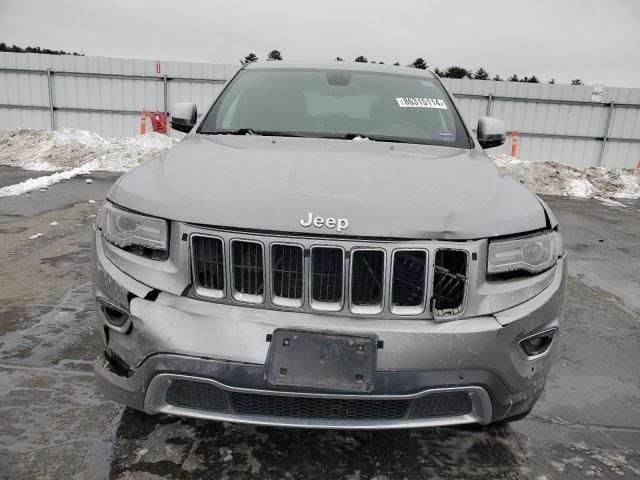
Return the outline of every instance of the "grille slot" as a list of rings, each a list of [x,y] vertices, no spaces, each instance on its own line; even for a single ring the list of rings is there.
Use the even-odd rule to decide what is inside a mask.
[[[352,310],[357,313],[378,313],[382,308],[382,302],[384,287],[384,278],[385,256],[384,252],[380,250],[372,250],[358,249],[353,252],[351,263],[351,296]]]
[[[394,252],[393,263],[392,292],[391,299],[391,308],[393,313],[404,314],[419,314],[424,310],[426,277],[426,268],[427,252],[423,250],[403,250]]]
[[[447,416],[456,416],[468,414],[472,411],[472,405],[471,400],[468,394],[463,392],[447,393],[433,394],[420,398],[416,399],[413,403],[411,414],[411,418],[421,418]]]
[[[193,236],[192,241],[193,269],[194,282],[199,294],[215,298],[221,298],[224,294],[224,288],[225,284],[224,275],[224,250],[222,240],[218,238],[199,236]]]
[[[312,299],[314,308],[329,310],[340,310],[342,306],[343,293],[344,259],[344,253],[342,249],[334,247],[312,247],[311,252],[311,281]]]
[[[233,392],[231,398],[234,410],[237,414],[277,417],[308,418],[319,419],[398,419],[403,418],[409,404],[409,400],[369,400],[280,396],[272,395],[252,394]]]
[[[271,255],[272,281],[272,290],[275,303],[285,306],[302,306],[303,279],[303,267],[304,251],[301,246],[293,245],[276,244],[272,246]]]
[[[237,300],[253,303],[261,303],[264,299],[264,273],[263,250],[262,244],[255,242],[235,240],[231,242],[232,256],[232,263],[234,295]]]
[[[174,380],[171,383],[165,395],[165,400],[168,404],[180,407],[211,411],[224,411],[228,410],[227,398],[225,392],[215,386],[202,382],[183,380]]]
[[[456,315],[462,312],[466,298],[466,294],[468,277],[468,255],[466,251],[449,249],[440,249],[436,251],[434,270],[432,309],[434,316],[451,316]]]

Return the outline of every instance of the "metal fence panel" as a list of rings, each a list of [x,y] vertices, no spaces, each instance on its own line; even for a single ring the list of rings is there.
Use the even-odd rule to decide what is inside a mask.
[[[95,131],[103,136],[124,136],[139,133],[140,110],[168,111],[175,102],[191,101],[197,104],[199,115],[204,112],[240,66],[234,65],[92,57],[5,53],[0,55],[0,128],[21,127],[45,128],[69,126]],[[602,103],[592,102],[592,87],[457,79],[441,79],[455,96],[462,115],[474,130],[480,117],[488,114],[504,119],[508,135],[516,128],[520,133],[518,158],[535,161],[551,160],[579,167],[603,165],[609,167],[635,167],[640,159],[640,89],[605,87]],[[491,151],[509,153],[511,141],[508,137],[506,144]]]

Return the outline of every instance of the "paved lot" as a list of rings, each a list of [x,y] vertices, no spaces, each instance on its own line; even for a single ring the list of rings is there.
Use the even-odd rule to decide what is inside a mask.
[[[94,331],[94,313],[90,297],[89,254],[90,228],[101,202],[89,203],[89,199],[101,200],[116,177],[104,173],[89,186],[80,177],[28,196],[0,198],[0,478],[53,478],[57,479],[254,478],[400,479],[441,478],[531,479],[640,478],[640,202],[627,202],[628,208],[605,206],[595,200],[547,199],[564,226],[564,238],[571,258],[566,322],[561,334],[561,348],[542,398],[528,419],[510,425],[483,429],[467,427],[403,431],[367,432],[308,431],[229,425],[159,416],[150,417],[104,400],[94,385],[90,366],[100,343]],[[0,167],[0,185],[13,183],[37,174]],[[34,241],[29,236],[39,232],[45,234]]]

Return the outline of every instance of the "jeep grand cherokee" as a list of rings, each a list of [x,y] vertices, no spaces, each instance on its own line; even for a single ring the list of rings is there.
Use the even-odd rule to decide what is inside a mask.
[[[438,77],[427,71],[393,66],[338,63],[306,64],[271,62],[246,65],[231,79],[199,122],[195,104],[177,103],[172,116],[173,128],[190,133],[171,150],[122,176],[108,193],[93,236],[93,280],[99,328],[105,348],[94,367],[99,384],[107,397],[150,414],[161,413],[243,423],[322,428],[404,428],[514,420],[528,414],[541,393],[557,343],[565,287],[566,261],[556,218],[542,200],[509,177],[500,175],[483,150],[504,143],[503,122],[483,116],[474,136]]]

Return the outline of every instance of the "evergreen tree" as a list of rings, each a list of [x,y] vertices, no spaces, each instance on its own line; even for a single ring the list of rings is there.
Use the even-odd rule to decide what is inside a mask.
[[[572,80],[571,81],[571,85],[579,86],[580,85],[584,85],[581,79],[574,79]]]
[[[398,62],[396,62],[392,65],[396,66],[400,66],[400,63]]]
[[[440,69],[436,67],[434,71],[434,72],[438,77],[443,78],[446,76],[445,72],[441,71]]]
[[[481,67],[475,72],[473,79],[483,80],[487,80],[489,79],[489,75],[488,72]]]
[[[519,80],[518,75],[516,74],[512,74],[508,79],[508,81],[514,82],[518,82]]]
[[[552,78],[547,82],[550,84],[554,84],[556,83],[554,78]]]
[[[268,54],[267,59],[280,61],[278,60],[283,60],[281,53],[277,50],[273,50]]]
[[[426,70],[428,67],[428,65],[425,59],[421,57],[418,57],[408,66],[418,69]]]
[[[540,83],[538,79],[534,74],[533,76],[527,79],[526,82],[531,83]]]
[[[336,57],[335,57],[334,61],[342,62],[343,60],[343,58],[339,56],[338,56]]]
[[[247,65],[250,63],[256,62],[258,59],[258,57],[253,53],[249,53],[242,61],[241,59],[241,64],[243,65]]]
[[[354,61],[360,63],[368,63],[368,61],[366,57],[361,55],[359,56],[357,56]]]
[[[460,79],[465,78],[473,78],[472,72],[462,67],[458,66],[451,66],[447,68],[445,73],[445,77],[450,78]]]
[[[495,81],[503,81],[502,77],[498,74],[493,77],[494,82]]]

